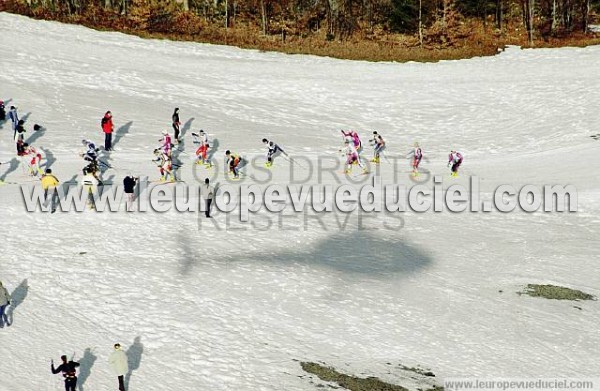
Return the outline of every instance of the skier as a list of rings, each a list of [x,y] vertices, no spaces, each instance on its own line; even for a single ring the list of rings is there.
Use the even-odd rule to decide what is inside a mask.
[[[170,134],[165,130],[162,132],[163,136],[162,138],[158,140],[161,144],[160,148],[161,148],[162,152],[168,156],[170,158],[171,158],[173,143],[172,145],[172,140]]]
[[[208,157],[208,150],[210,147],[208,140],[208,135],[204,131],[200,129],[199,134],[195,133],[191,133],[194,138],[194,144],[200,144],[196,152],[196,164],[204,164],[209,169],[212,165]]]
[[[272,141],[270,141],[263,137],[262,141],[267,147],[268,149],[266,157],[267,157],[267,161],[265,164],[266,167],[271,167],[273,164],[274,157],[279,154],[279,151],[287,157],[287,153],[278,145]]]
[[[384,151],[385,147],[385,142],[382,137],[377,131],[373,131],[373,139],[369,140],[373,145],[374,147],[374,156],[372,160],[371,161],[375,163],[379,163],[380,161],[380,156],[383,151]]]
[[[59,181],[52,173],[52,169],[46,169],[44,174],[41,178],[42,189],[44,190],[44,203],[47,204],[49,197],[48,195],[51,191],[51,210],[53,214],[56,210],[57,201],[58,195],[56,187],[59,185]]]
[[[344,147],[339,151],[342,152],[346,155],[346,162],[345,173],[350,173],[352,170],[352,165],[356,163],[363,169],[363,173],[367,173],[367,169],[363,165],[360,160],[358,153],[356,149],[349,139],[344,140]]]
[[[242,160],[240,156],[231,152],[231,151],[227,150],[225,154],[226,158],[225,161],[226,163],[225,172],[226,176],[228,172],[233,173],[234,177],[233,179],[239,179],[239,167],[241,160]]]
[[[82,143],[86,148],[86,150],[79,155],[85,159],[83,160],[90,162],[94,162],[97,164],[99,156],[98,154],[100,150],[96,147],[94,143],[90,141],[83,139]]]
[[[175,108],[172,117],[172,124],[174,131],[174,140],[177,145],[179,142],[180,125],[179,112],[179,108]]]
[[[82,143],[86,148],[86,150],[80,154],[86,162],[89,162],[87,166],[83,170],[83,174],[86,175],[90,174],[90,175],[94,176],[96,183],[102,186],[102,182],[100,178],[99,159],[98,153],[100,148],[97,148],[93,142],[83,139]]]
[[[107,111],[104,116],[101,120],[101,127],[105,135],[105,151],[112,151],[112,135],[114,128],[111,111]]]
[[[171,157],[162,150],[158,148],[154,150],[155,157],[157,158],[153,159],[159,169],[161,176],[160,181],[163,182],[167,181],[167,178],[170,177],[170,182],[175,182],[176,180],[175,176],[172,170],[172,166]]]
[[[6,307],[11,304],[11,297],[9,293],[5,287],[3,285],[1,281],[0,282],[0,328],[3,328],[5,323],[9,324],[8,323],[8,319],[6,318],[5,311]]]
[[[80,364],[76,362],[72,361],[67,361],[67,355],[61,356],[62,364],[55,368],[53,359],[51,362],[51,370],[53,374],[62,373],[65,383],[65,391],[76,391],[77,379],[76,372],[76,368],[80,366]]]
[[[133,211],[133,205],[135,198],[134,188],[139,178],[134,177],[130,174],[123,179],[124,191],[127,196],[126,207],[126,211]]]
[[[109,359],[109,363],[111,367],[117,376],[118,377],[119,391],[125,391],[124,380],[124,376],[129,372],[128,363],[128,359],[126,354],[121,348],[120,344],[116,343],[114,346],[114,351],[110,354]]]
[[[461,165],[463,161],[463,157],[462,153],[458,152],[459,151],[452,150],[449,155],[448,166],[452,165],[451,170],[451,176],[456,177],[458,177],[458,170]]]
[[[30,176],[42,175],[43,173],[40,167],[40,163],[43,156],[32,146],[24,142],[23,147],[24,151],[22,156],[31,156],[31,160],[29,162],[28,172]]]
[[[418,176],[419,174],[418,168],[423,156],[422,150],[420,147],[418,142],[414,142],[414,150],[412,151],[413,157],[412,167],[413,167],[412,175],[414,176]]]
[[[6,119],[6,111],[4,101],[0,100],[0,121],[5,121]]]
[[[17,152],[17,156],[21,156],[25,155],[24,142],[25,133],[26,131],[24,127],[24,120],[19,120],[14,132]]]
[[[349,139],[351,139],[358,155],[362,152],[362,143],[359,136],[357,132],[351,130],[348,132],[343,131],[345,130],[341,130],[341,132],[345,139],[351,138]]]
[[[16,133],[16,128],[19,122],[19,118],[18,116],[17,109],[15,106],[11,106],[10,108],[9,115],[8,115],[12,123],[12,127],[14,132]]]

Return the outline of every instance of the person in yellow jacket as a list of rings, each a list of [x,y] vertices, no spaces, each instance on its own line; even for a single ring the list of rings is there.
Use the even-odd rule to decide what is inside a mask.
[[[59,180],[53,175],[51,169],[46,169],[44,174],[41,178],[42,189],[44,190],[44,202],[46,206],[49,198],[49,193],[51,193],[51,210],[53,214],[56,210],[56,207],[58,199],[58,194],[56,188],[59,184]]]

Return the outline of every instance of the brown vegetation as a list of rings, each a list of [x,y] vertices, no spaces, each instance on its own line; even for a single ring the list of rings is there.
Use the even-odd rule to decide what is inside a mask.
[[[479,17],[470,15],[451,0],[436,0],[435,4],[418,2],[420,11],[417,19],[411,13],[396,15],[397,8],[417,0],[365,0],[361,3],[344,0],[317,0],[314,6],[299,6],[303,1],[240,0],[232,6],[225,0],[183,0],[181,4],[170,0],[66,0],[44,0],[40,3],[21,0],[6,0],[0,3],[0,10],[26,15],[35,18],[78,24],[101,30],[114,30],[149,38],[161,38],[222,44],[267,51],[278,51],[293,54],[310,54],[357,60],[380,61],[433,61],[468,58],[495,54],[506,45],[546,47],[567,46],[582,46],[600,43],[600,35],[587,31],[587,27],[576,29],[578,19],[575,12],[568,19],[570,26],[565,25],[556,18],[550,29],[542,22],[544,9],[539,7],[535,22],[530,21],[522,2],[501,4],[502,16],[484,13]],[[333,1],[349,7],[344,14],[338,7],[336,16],[328,14],[327,6]],[[586,10],[585,17],[589,23],[590,12]],[[560,5],[563,0],[556,0]]]

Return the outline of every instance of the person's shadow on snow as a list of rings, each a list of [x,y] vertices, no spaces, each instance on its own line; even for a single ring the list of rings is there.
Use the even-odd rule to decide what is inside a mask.
[[[129,390],[129,385],[132,374],[133,371],[139,369],[144,348],[141,342],[141,337],[139,336],[134,339],[134,343],[127,349],[126,353],[128,360],[128,371],[125,377],[124,384],[125,382],[125,388]]]
[[[37,130],[32,131],[31,135],[29,136],[25,142],[30,145],[31,145],[35,144],[37,140],[43,136],[45,131],[45,128],[40,128],[40,129],[36,131]]]
[[[130,121],[120,127],[116,130],[114,139],[112,143],[113,147],[118,144],[125,135],[129,134],[133,121]]]
[[[189,119],[188,119],[180,130],[180,138],[181,142],[178,144],[180,148],[180,149],[184,149],[185,143],[185,137],[184,137],[188,130],[192,128],[191,127],[192,122],[196,119],[193,117]]]
[[[7,177],[17,169],[19,165],[19,161],[17,158],[13,158],[7,163],[9,164],[8,168],[0,177],[0,181],[5,181]],[[3,167],[5,163],[0,167]]]
[[[27,296],[29,288],[27,279],[24,279],[18,287],[12,292],[11,297],[12,298],[11,303],[7,312],[7,326],[11,326],[14,321],[14,312],[19,305],[24,301]]]
[[[216,138],[209,142],[210,147],[208,151],[207,158],[208,160],[212,162],[215,154],[219,149],[219,144],[220,146],[219,140]]]
[[[44,153],[46,160],[44,164],[43,165],[45,169],[50,169],[52,165],[56,162],[56,159],[53,153],[49,150],[42,147],[40,147],[40,150]]]
[[[84,391],[84,385],[91,373],[91,369],[98,357],[94,353],[93,349],[89,348],[86,348],[83,357],[79,360],[80,366],[79,374],[78,379],[78,391]]]

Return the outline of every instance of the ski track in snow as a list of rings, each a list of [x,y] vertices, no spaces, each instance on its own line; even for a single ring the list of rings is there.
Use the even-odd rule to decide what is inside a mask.
[[[3,255],[0,262],[0,279],[23,300],[14,311],[14,325],[0,329],[0,359],[11,364],[0,366],[0,390],[62,390],[61,378],[49,374],[48,360],[64,353],[81,360],[87,347],[98,357],[87,369],[83,390],[110,390],[117,384],[106,360],[115,341],[137,352],[129,390],[162,390],[168,384],[182,390],[315,390],[295,360],[321,361],[355,374],[376,376],[416,388],[398,363],[428,367],[439,376],[595,376],[600,370],[597,358],[599,303],[545,301],[515,294],[527,283],[555,283],[600,295],[596,261],[599,219],[598,184],[599,143],[588,136],[598,133],[600,47],[526,50],[511,48],[494,57],[429,64],[369,63],[251,51],[212,45],[144,39],[0,13],[0,45],[12,48],[0,57],[0,98],[18,106],[29,127],[38,122],[48,128],[34,143],[54,156],[53,170],[63,182],[79,174],[82,137],[103,144],[98,122],[105,110],[113,110],[116,129],[128,125],[107,161],[117,169],[106,172],[117,184],[128,171],[157,177],[151,154],[162,129],[168,128],[173,107],[181,107],[182,122],[189,123],[180,174],[188,183],[194,181],[190,168],[191,132],[204,128],[219,140],[217,181],[222,181],[222,155],[227,148],[251,156],[262,154],[261,137],[271,137],[293,155],[306,153],[314,162],[319,151],[336,149],[340,143],[339,128],[382,132],[391,155],[403,156],[418,139],[426,154],[425,168],[446,176],[445,159],[451,147],[465,152],[464,174],[478,174],[485,195],[501,184],[574,184],[579,189],[579,211],[575,214],[522,213],[406,213],[402,230],[358,230],[356,218],[351,218],[345,231],[337,230],[335,216],[324,216],[329,231],[312,222],[308,230],[253,229],[241,224],[236,231],[219,231],[195,213],[110,213],[26,214],[17,185],[0,186]],[[0,124],[0,161],[6,162],[14,156],[9,122]],[[271,182],[287,184],[287,162],[280,158]],[[5,180],[24,183],[23,162]],[[399,223],[393,216],[380,217],[391,224]],[[216,223],[225,225],[225,215],[216,215]],[[384,175],[391,169],[382,163]]]

